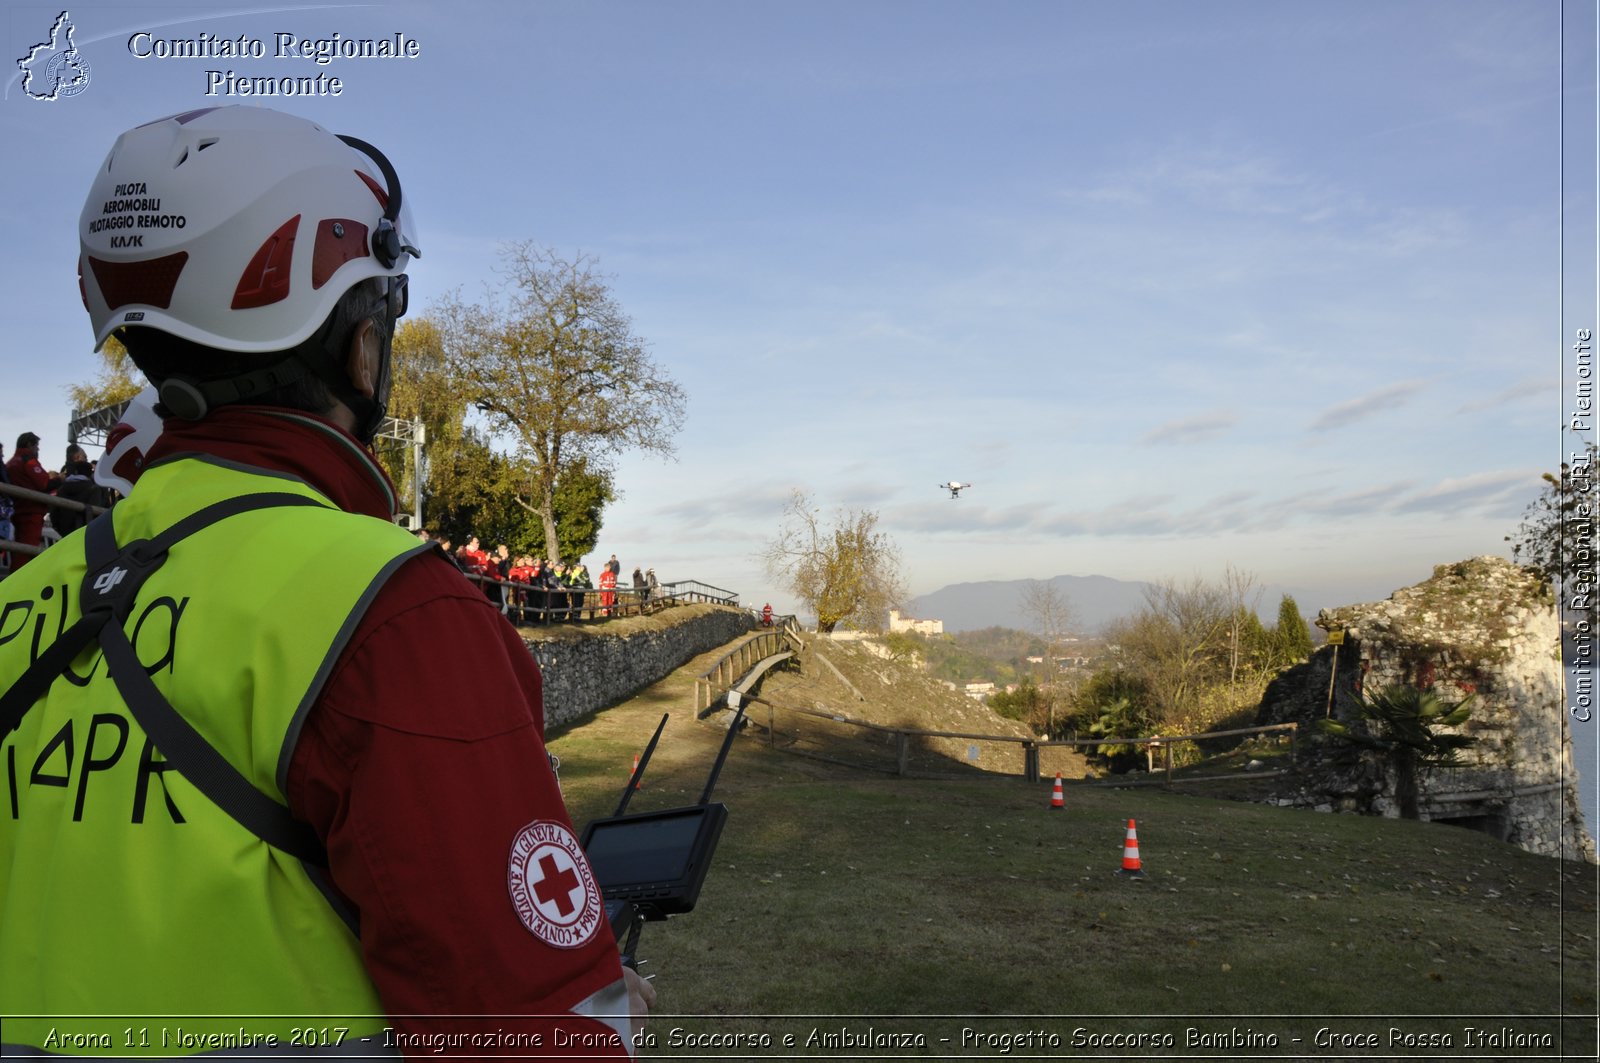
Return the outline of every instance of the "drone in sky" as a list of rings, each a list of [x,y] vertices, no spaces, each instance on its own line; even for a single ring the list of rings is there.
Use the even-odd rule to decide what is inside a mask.
[[[961,491],[974,485],[970,483],[965,483],[954,481],[937,485],[941,488],[949,491],[952,499],[958,498]]]

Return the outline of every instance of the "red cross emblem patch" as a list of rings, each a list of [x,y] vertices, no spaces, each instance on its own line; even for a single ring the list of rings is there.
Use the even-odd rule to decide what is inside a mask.
[[[603,903],[598,885],[576,838],[563,823],[539,819],[521,829],[511,844],[508,872],[508,891],[520,920],[532,934],[555,948],[577,949],[591,942],[603,918]]]

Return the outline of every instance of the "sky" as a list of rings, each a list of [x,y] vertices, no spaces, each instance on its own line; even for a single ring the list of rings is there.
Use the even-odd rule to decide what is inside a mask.
[[[24,85],[18,61],[49,40],[62,6],[7,0],[0,77],[0,442],[39,432],[47,464],[65,447],[70,385],[92,380],[99,365],[76,287],[76,222],[93,173],[120,132],[157,117],[212,104],[274,105],[377,144],[399,169],[423,254],[410,270],[414,313],[451,294],[486,298],[507,241],[595,258],[653,358],[690,396],[674,456],[624,455],[591,567],[612,553],[669,581],[698,580],[788,613],[802,608],[759,561],[796,489],[822,511],[869,509],[898,548],[911,595],[960,582],[1097,575],[1129,580],[1220,579],[1229,565],[1315,610],[1378,599],[1464,557],[1502,553],[1547,472],[1594,435],[1593,418],[1578,421],[1578,329],[1597,327],[1596,4],[1591,0],[1191,0],[882,0],[293,4],[120,0],[67,7],[83,81],[69,95],[44,75]],[[279,53],[279,33],[290,38],[414,41],[414,57],[314,60]],[[255,98],[228,92],[233,78],[325,78],[320,94]],[[264,56],[183,56],[202,40],[259,41]],[[1596,778],[1596,723],[1573,728],[1581,774]],[[953,501],[936,485],[954,479],[974,485]]]
[[[1219,578],[1229,564],[1315,608],[1381,599],[1444,563],[1497,552],[1569,448],[1574,328],[1595,325],[1595,15],[1593,3],[1404,0],[1129,2],[654,2],[235,5],[193,2],[72,4],[68,11],[90,80],[76,95],[30,99],[14,60],[48,37],[58,4],[6,3],[0,279],[0,440],[38,431],[47,461],[65,448],[69,385],[92,379],[98,364],[76,287],[76,219],[93,172],[120,131],[158,116],[216,103],[270,104],[376,143],[399,169],[423,254],[411,270],[414,313],[453,292],[484,298],[507,240],[595,257],[655,361],[689,393],[674,457],[624,455],[593,563],[609,555],[792,612],[800,604],[763,572],[759,556],[796,488],[823,510],[870,508],[899,549],[913,595],[958,582],[1093,574],[1133,580]],[[415,58],[313,60],[275,55],[277,35],[415,40]],[[214,70],[246,78],[339,77],[341,94],[267,98],[208,93]],[[264,58],[148,54],[201,36],[262,41]],[[954,478],[974,484],[955,501],[935,485]]]

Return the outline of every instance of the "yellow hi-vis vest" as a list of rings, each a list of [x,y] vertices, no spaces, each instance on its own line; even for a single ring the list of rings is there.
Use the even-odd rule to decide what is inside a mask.
[[[352,1050],[383,1030],[382,1007],[362,964],[358,939],[305,863],[259,840],[169,765],[128,710],[97,643],[90,641],[0,746],[7,792],[0,819],[0,1041],[12,1049],[87,1055],[180,1055],[234,1048]],[[195,730],[260,792],[282,805],[287,770],[304,717],[364,611],[392,571],[427,545],[386,521],[342,512],[306,484],[274,473],[189,456],[147,469],[134,492],[108,515],[120,546],[152,537],[214,503],[250,493],[290,494],[315,503],[233,514],[180,540],[137,591],[123,628],[145,673]],[[0,693],[78,617],[86,568],[85,531],[79,530],[0,584]],[[113,570],[88,581],[105,587],[118,581]]]

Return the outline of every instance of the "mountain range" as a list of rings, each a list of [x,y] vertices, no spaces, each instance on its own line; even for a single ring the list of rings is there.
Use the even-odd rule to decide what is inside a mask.
[[[996,626],[1025,629],[1035,626],[1022,604],[1023,592],[1034,580],[1005,580],[953,584],[908,600],[904,612],[919,619],[941,619],[947,632],[954,633]],[[1111,621],[1136,612],[1144,603],[1145,582],[1124,581],[1100,576],[1061,576],[1044,581],[1063,595],[1070,606],[1073,630],[1098,631]]]
[[[947,632],[955,633],[997,626],[1031,630],[1035,625],[1022,603],[1024,589],[1035,580],[1002,580],[952,584],[908,600],[902,612],[918,619],[941,619]],[[1100,632],[1109,622],[1138,612],[1144,605],[1147,582],[1119,580],[1107,577],[1059,575],[1044,581],[1064,595],[1070,607],[1073,630],[1086,634]],[[1262,588],[1255,609],[1265,625],[1275,624],[1281,597],[1286,593],[1294,596],[1302,614],[1308,621],[1315,618],[1317,608],[1328,602],[1310,602],[1292,590],[1270,586]]]

